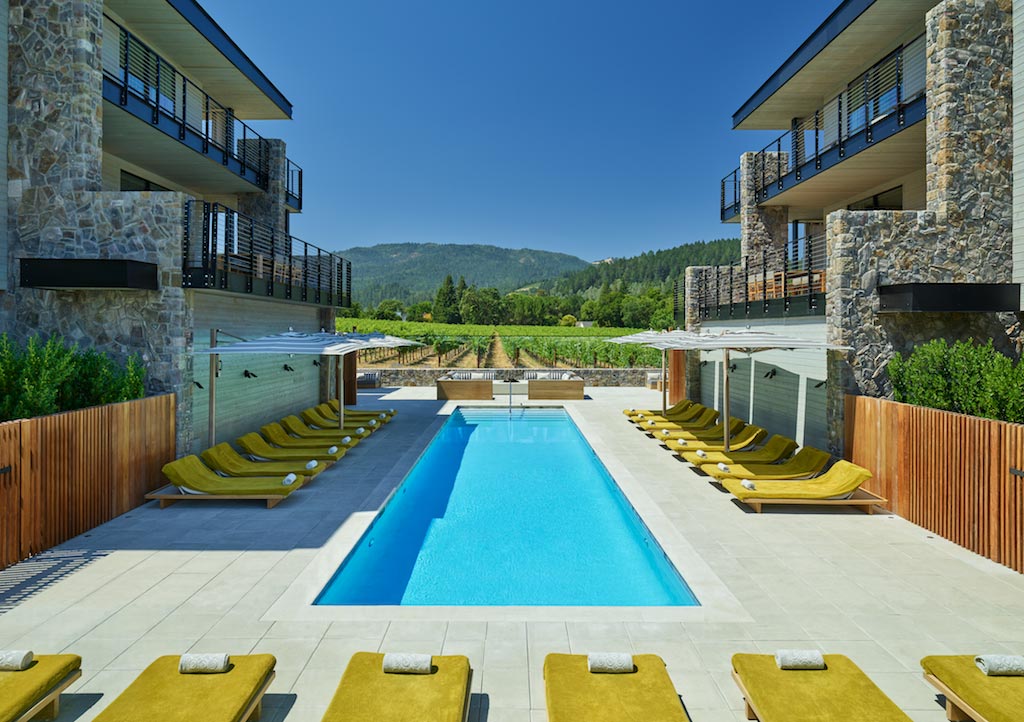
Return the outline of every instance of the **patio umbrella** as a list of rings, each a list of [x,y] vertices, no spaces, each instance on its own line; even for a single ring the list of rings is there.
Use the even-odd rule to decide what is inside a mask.
[[[771,350],[819,349],[832,350],[850,350],[850,347],[832,344],[826,342],[752,330],[715,332],[714,333],[690,334],[684,337],[668,338],[650,345],[656,348],[671,348],[679,350],[723,350],[723,394],[724,450],[727,454],[730,450],[730,434],[729,429],[730,407],[730,353],[735,352],[750,354]]]
[[[211,356],[211,365],[209,399],[209,421],[208,428],[210,447],[216,443],[216,426],[215,403],[217,365],[220,355],[255,354],[278,354],[324,356],[335,356],[336,389],[339,403],[339,429],[344,426],[344,408],[341,390],[340,360],[342,356],[364,349],[375,348],[388,348],[424,345],[418,342],[384,334],[351,334],[330,333],[323,331],[316,333],[287,332],[254,339],[240,339],[238,343],[218,347],[217,338],[220,330],[212,328],[210,348],[194,353]]]
[[[657,344],[686,339],[697,335],[690,332],[680,330],[674,331],[656,331],[651,330],[625,336],[605,339],[606,342],[620,344],[638,344],[661,349],[662,353],[661,383],[662,399],[662,414],[667,413],[667,350],[673,350],[672,346],[661,347]]]

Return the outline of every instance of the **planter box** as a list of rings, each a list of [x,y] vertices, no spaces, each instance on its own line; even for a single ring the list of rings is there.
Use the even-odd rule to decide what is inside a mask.
[[[437,400],[493,400],[493,382],[488,379],[476,379],[474,380],[440,380],[436,381]]]
[[[584,380],[528,380],[528,398],[532,400],[584,400]]]

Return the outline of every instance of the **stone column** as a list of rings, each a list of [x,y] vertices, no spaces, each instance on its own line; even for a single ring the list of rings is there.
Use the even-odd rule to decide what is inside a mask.
[[[701,331],[700,303],[701,281],[701,274],[713,267],[702,266],[686,268],[685,285],[685,330],[697,333]],[[699,399],[701,392],[701,377],[700,356],[699,352],[691,351],[686,354],[685,393],[686,398],[693,400]]]
[[[287,174],[287,165],[286,144],[280,139],[264,139],[268,156],[267,164],[268,184],[266,192],[259,192],[239,194],[239,211],[259,221],[272,227],[281,238],[288,236],[288,212],[286,202]],[[250,145],[254,146],[261,141],[255,140],[240,141],[239,146]],[[255,157],[259,157],[255,147],[250,154]]]
[[[777,168],[780,161],[784,170],[788,162],[788,154],[767,153],[763,154],[750,152],[742,154],[740,162],[740,210],[741,232],[741,258],[750,258],[752,263],[759,263],[762,251],[785,247],[789,236],[789,217],[788,208],[776,206],[767,207],[759,205],[757,199],[757,187],[762,181],[771,182],[778,179]]]

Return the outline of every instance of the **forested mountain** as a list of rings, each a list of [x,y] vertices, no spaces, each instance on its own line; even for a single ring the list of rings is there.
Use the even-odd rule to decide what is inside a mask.
[[[614,286],[619,282],[621,290],[635,293],[652,288],[656,288],[666,293],[671,292],[674,282],[678,280],[681,286],[685,279],[685,269],[689,266],[728,264],[739,258],[740,244],[739,239],[722,239],[696,242],[664,250],[647,252],[635,257],[603,261],[580,270],[569,272],[560,277],[538,283],[533,286],[553,295],[568,296],[577,294],[593,298],[604,285]]]
[[[587,268],[588,262],[570,255],[530,249],[509,249],[483,245],[434,244],[384,244],[371,247],[358,247],[338,252],[353,263],[353,300],[365,306],[375,306],[385,299],[395,299],[405,304],[433,299],[438,284],[446,275],[463,276],[469,285],[497,288],[503,294],[542,279],[557,277],[564,273]]]

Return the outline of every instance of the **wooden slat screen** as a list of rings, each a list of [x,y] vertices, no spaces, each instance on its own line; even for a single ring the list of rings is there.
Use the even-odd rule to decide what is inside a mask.
[[[144,503],[144,494],[162,486],[161,467],[175,458],[175,395],[164,395],[118,404],[0,424],[0,470],[11,465],[11,473],[0,473],[0,569],[27,558],[85,532]]]
[[[1014,472],[1024,470],[1024,426],[865,397],[849,396],[846,404],[847,458],[871,470],[875,476],[865,487],[890,499],[889,508],[895,513],[966,548],[1024,573],[1024,479]]]

